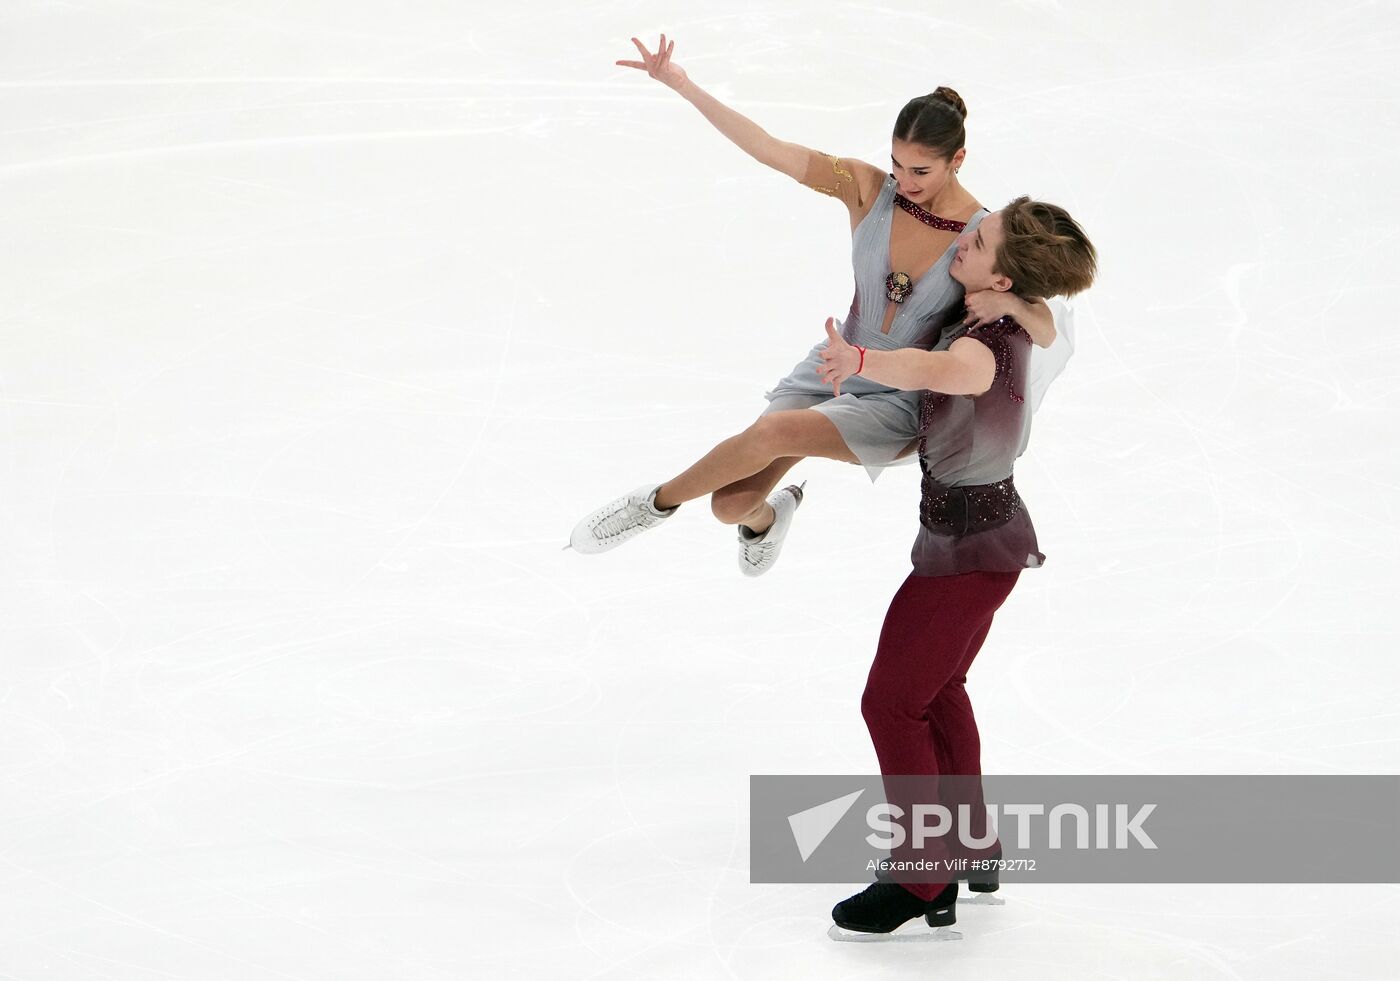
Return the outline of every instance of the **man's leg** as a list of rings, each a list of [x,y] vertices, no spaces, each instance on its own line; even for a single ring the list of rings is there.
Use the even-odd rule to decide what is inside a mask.
[[[938,730],[931,726],[931,714],[942,690],[954,679],[962,678],[976,651],[972,643],[985,637],[993,613],[1002,604],[1017,579],[1016,574],[976,572],[944,577],[908,576],[889,607],[860,705],[884,776],[939,776],[941,765],[965,766],[979,739],[971,712],[941,717]],[[906,796],[913,787],[887,784],[887,793],[908,817],[917,801]],[[941,886],[923,882],[904,882],[908,889],[925,900],[934,898]],[[922,857],[939,860],[949,857],[946,841],[936,841]]]
[[[929,707],[929,729],[937,754],[940,774],[957,775],[957,780],[945,781],[940,798],[955,814],[955,827],[961,826],[957,806],[967,805],[969,817],[966,833],[970,840],[981,841],[987,834],[985,799],[981,787],[980,737],[972,705],[966,690],[967,671],[984,643],[993,621],[989,617],[971,639],[954,674],[940,690]],[[957,857],[988,858],[997,848],[995,839],[975,848],[963,844],[960,836],[954,835],[948,839],[953,843],[952,853]]]

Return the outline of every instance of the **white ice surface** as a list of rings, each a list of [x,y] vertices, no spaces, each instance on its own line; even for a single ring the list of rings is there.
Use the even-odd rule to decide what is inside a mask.
[[[874,772],[858,701],[885,605],[909,567],[918,475],[806,462],[807,498],[780,566],[760,581],[737,574],[732,536],[699,503],[627,549],[592,559],[559,549],[581,513],[649,479],[662,480],[756,416],[765,390],[849,304],[848,232],[841,207],[746,159],[667,89],[612,62],[665,29],[692,78],[782,138],[881,163],[898,106],[941,83],[957,87],[971,106],[965,184],[993,206],[1023,191],[1067,205],[1100,246],[1103,278],[1077,305],[1077,354],[1047,399],[1017,476],[1049,560],[1011,595],[971,676],[989,773],[1377,773],[1397,770],[1397,272],[1400,14],[1393,3],[643,3],[456,3],[445,0],[6,0],[0,32],[0,979],[146,979],[901,978],[1365,979],[1395,976],[1400,886],[1014,885],[1004,908],[963,911],[960,944],[833,945],[827,910],[854,888],[747,883],[748,774]]]

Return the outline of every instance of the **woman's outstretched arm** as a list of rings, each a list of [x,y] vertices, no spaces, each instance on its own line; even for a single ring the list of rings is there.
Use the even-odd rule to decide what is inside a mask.
[[[657,52],[653,54],[635,37],[631,39],[641,54],[643,61],[618,60],[617,65],[643,70],[675,91],[693,105],[710,123],[739,148],[759,162],[803,183],[808,183],[809,174],[821,174],[821,185],[833,184],[832,189],[822,186],[817,189],[841,198],[851,207],[859,207],[872,183],[877,187],[885,174],[872,166],[858,161],[841,161],[852,165],[844,168],[828,163],[827,155],[801,145],[777,139],[752,120],[722,103],[690,80],[684,70],[670,60],[676,43],[662,35]],[[842,185],[842,177],[851,186],[848,193]]]

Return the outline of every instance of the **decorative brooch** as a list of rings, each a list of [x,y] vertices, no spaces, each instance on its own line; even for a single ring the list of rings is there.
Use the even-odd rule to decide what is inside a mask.
[[[896,303],[903,303],[913,290],[913,283],[908,274],[901,272],[891,272],[885,280],[886,294],[888,299]]]

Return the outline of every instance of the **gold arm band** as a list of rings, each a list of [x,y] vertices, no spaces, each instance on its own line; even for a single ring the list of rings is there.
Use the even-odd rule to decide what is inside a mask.
[[[846,183],[854,183],[854,178],[851,173],[840,166],[840,158],[830,154],[826,155],[831,162],[835,175],[839,178],[844,178]],[[830,196],[838,196],[840,181],[838,178],[838,183],[829,188],[815,185],[808,185],[814,190]]]

